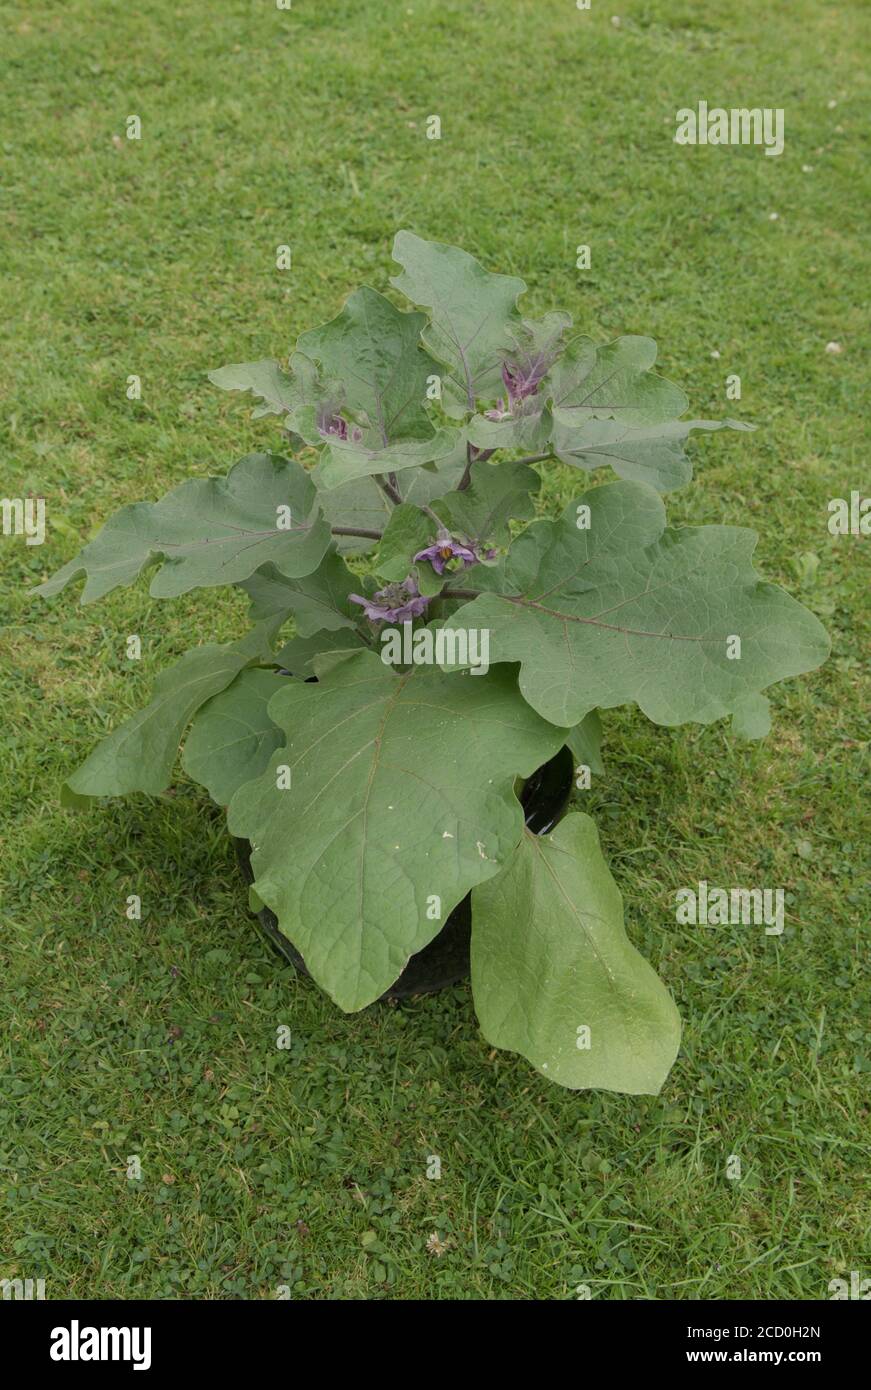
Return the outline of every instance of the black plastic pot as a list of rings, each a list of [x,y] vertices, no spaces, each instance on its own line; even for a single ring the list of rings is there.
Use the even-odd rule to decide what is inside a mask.
[[[403,999],[415,995],[433,993],[468,977],[470,970],[471,900],[468,894],[449,915],[440,933],[419,952],[412,956],[403,972],[381,998],[385,1000]],[[571,792],[574,772],[574,763],[570,750],[565,747],[526,781],[520,797],[527,827],[537,835],[551,830],[564,810]],[[309,974],[301,955],[279,929],[276,915],[265,905],[256,915],[266,938],[301,974]],[[253,883],[250,842],[243,839],[233,839],[240,868],[247,883]]]

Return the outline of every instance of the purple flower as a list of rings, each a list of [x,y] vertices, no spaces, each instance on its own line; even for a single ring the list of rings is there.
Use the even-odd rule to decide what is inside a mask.
[[[354,594],[349,594],[349,599],[363,607],[366,617],[373,622],[383,622],[398,623],[410,621],[424,613],[430,601],[428,597],[421,596],[414,578],[410,576],[400,584],[390,584],[378,592],[370,599]]]
[[[352,427],[349,432],[348,422],[339,414],[334,406],[330,404],[319,407],[317,423],[318,432],[325,438],[334,438],[344,441],[359,442],[362,438],[362,431],[357,427]]]
[[[416,553],[412,559],[415,563],[421,560],[429,560],[436,574],[442,575],[448,562],[455,558],[462,560],[464,568],[476,563],[478,558],[474,549],[453,539],[446,530],[440,530],[436,542]]]
[[[502,368],[502,378],[507,390],[510,404],[512,408],[518,403],[537,393],[540,382],[548,369],[549,363],[546,356],[540,354],[535,356],[528,356],[519,362],[504,361]]]
[[[563,330],[561,325],[540,341],[536,341],[538,334],[530,331],[532,325],[525,325],[525,336],[532,339],[532,346],[525,349],[518,344],[518,349],[513,358],[503,360],[501,374],[507,393],[507,408],[505,401],[500,399],[495,409],[485,412],[488,419],[499,420],[509,418],[513,414],[522,413],[524,403],[539,395],[539,387],[558,354],[560,338]]]
[[[499,398],[495,407],[484,412],[486,418],[497,422],[536,413],[540,406],[538,386],[547,369],[523,371],[513,363],[503,363],[502,375],[508,391],[508,400]]]

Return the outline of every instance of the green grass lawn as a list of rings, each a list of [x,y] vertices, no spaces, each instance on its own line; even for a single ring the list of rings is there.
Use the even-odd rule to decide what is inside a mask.
[[[45,1277],[48,1298],[271,1298],[285,1284],[296,1298],[574,1298],[581,1283],[598,1299],[826,1298],[829,1279],[870,1270],[867,1172],[871,1059],[863,842],[867,842],[868,539],[828,534],[826,503],[868,483],[860,349],[869,270],[861,245],[869,10],[857,0],[594,2],[586,14],[570,0],[299,0],[286,12],[267,1],[70,1],[62,7],[4,4],[2,220],[7,306],[0,329],[4,495],[47,498],[47,544],[3,536],[3,824],[0,1278]],[[607,774],[577,801],[595,817],[626,904],[628,931],[672,989],[686,1025],[679,1061],[658,1099],[562,1091],[480,1038],[468,988],[347,1017],[272,954],[250,917],[219,812],[180,773],[170,795],[108,804],[79,816],[59,808],[58,786],[105,730],[145,700],[155,673],[197,640],[234,635],[244,604],[216,590],[158,604],[142,583],[82,611],[73,592],[47,603],[26,593],[119,505],[228,466],[251,447],[279,447],[276,426],[207,384],[206,371],[225,362],[286,355],[300,331],[331,316],[358,283],[386,287],[393,233],[401,227],[466,248],[491,268],[526,278],[530,313],[563,307],[591,334],[650,333],[697,416],[740,415],[757,433],[715,435],[694,446],[698,482],[668,500],[672,520],[754,525],[760,567],[824,619],[834,643],[826,668],[774,691],[775,729],[762,744],[737,744],[722,725],[661,730],[630,709],[605,716]],[[677,926],[673,893],[704,878],[713,884],[784,886],[789,917],[781,938],[750,927]],[[776,159],[753,147],[681,148],[672,142],[677,108],[710,104],[785,108],[786,152]],[[549,471],[544,505],[572,495],[578,477]],[[729,373],[741,375],[741,403],[724,398]],[[278,245],[292,245],[293,269],[275,270]],[[129,893],[142,896],[142,922],[124,916]],[[126,660],[127,635],[141,635],[142,661]],[[428,115],[441,115],[442,140],[424,138]],[[592,246],[591,270],[574,267],[579,243]],[[291,1026],[292,1049],[276,1049],[277,1025]],[[124,136],[131,113],[142,119],[141,141]],[[142,400],[126,399],[128,376],[141,377]],[[142,1180],[127,1179],[130,1155],[141,1156]],[[427,1178],[428,1155],[441,1158],[441,1180]],[[741,1158],[741,1180],[726,1177],[729,1155]]]

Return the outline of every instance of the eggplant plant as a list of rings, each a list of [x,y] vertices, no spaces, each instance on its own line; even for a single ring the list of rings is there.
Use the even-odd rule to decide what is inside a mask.
[[[182,766],[227,812],[230,831],[250,841],[255,900],[268,906],[318,983],[344,1011],[358,1011],[379,998],[471,892],[473,1000],[483,1034],[491,1044],[523,1054],[545,1077],[569,1087],[656,1094],[676,1057],[681,1025],[671,995],[625,934],[621,900],[589,816],[572,810],[545,836],[525,830],[518,786],[567,744],[584,774],[599,773],[600,711],[635,703],[656,725],[707,724],[730,715],[741,736],[760,737],[770,727],[765,687],[820,665],[829,645],[818,619],[753,570],[754,532],[721,525],[668,528],[662,496],[692,478],[685,445],[691,431],[749,427],[738,422],[685,419],[685,393],[655,373],[656,345],[640,335],[597,344],[557,311],[536,321],[517,308],[524,281],[488,271],[464,251],[401,231],[394,242],[395,288],[417,307],[407,311],[371,288],[358,289],[331,322],[302,334],[285,370],[272,359],[224,367],[209,374],[217,387],[253,394],[256,416],[275,415],[284,429],[281,451],[248,454],[224,476],[188,480],[157,501],[126,506],[38,592],[48,597],[82,575],[84,604],[151,571],[150,593],[159,599],[225,584],[243,590],[250,604],[248,630],[234,642],[198,644],[158,678],[151,703],[104,738],[65,784],[65,803],[167,788],[185,731]],[[617,477],[594,485],[579,477],[577,496],[559,510],[541,506],[539,467],[554,459],[585,476],[606,467]]]

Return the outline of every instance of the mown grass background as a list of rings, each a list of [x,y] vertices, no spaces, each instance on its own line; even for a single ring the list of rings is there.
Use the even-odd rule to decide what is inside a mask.
[[[287,12],[264,0],[3,5],[2,216],[7,308],[0,325],[4,496],[44,495],[50,528],[43,548],[3,537],[3,830],[0,1277],[45,1277],[48,1297],[271,1298],[284,1283],[296,1298],[574,1298],[581,1283],[597,1298],[826,1298],[830,1278],[868,1273],[869,991],[862,852],[866,834],[868,540],[828,535],[826,502],[867,484],[860,346],[869,269],[860,244],[869,10],[855,3],[597,0],[586,14],[570,0],[296,0]],[[208,385],[206,371],[227,361],[286,355],[300,331],[332,315],[359,282],[386,287],[393,234],[400,226],[467,248],[492,268],[526,277],[530,312],[566,307],[585,332],[653,334],[665,373],[688,390],[693,415],[741,414],[758,432],[716,435],[696,446],[697,483],[669,500],[673,520],[754,525],[761,568],[824,618],[835,644],[826,669],[775,691],[775,730],[761,745],[736,744],[723,726],[658,730],[632,710],[606,716],[607,775],[578,801],[595,816],[626,903],[629,933],[667,980],[686,1022],[680,1059],[658,1099],[550,1088],[519,1058],[491,1052],[478,1033],[468,989],[348,1017],[279,963],[257,934],[218,813],[182,775],[166,798],[110,804],[81,816],[59,809],[57,787],[106,729],[144,701],[156,672],[197,640],[234,634],[242,603],[215,590],[158,605],[141,584],[82,611],[73,591],[47,604],[26,593],[119,505],[229,465],[250,447],[279,447],[274,426]],[[692,928],[674,923],[674,891],[698,882],[786,888],[788,925],[780,939],[751,927]],[[674,111],[698,102],[785,108],[786,152],[674,146]],[[569,497],[577,478],[550,473],[545,501]],[[742,376],[741,405],[725,401],[725,375]],[[126,920],[127,894],[142,895],[143,921]],[[274,269],[280,243],[293,246],[292,271]],[[592,245],[592,270],[575,269],[577,244]],[[142,140],[125,139],[127,115],[141,116]],[[443,118],[440,143],[423,134],[431,113]],[[128,375],[142,377],[142,401],[125,398]],[[130,633],[143,640],[141,663],[124,654]],[[427,1179],[427,1155],[441,1157],[442,1180]],[[280,1023],[292,1028],[291,1050],[275,1048]],[[132,1154],[141,1155],[142,1181],[125,1175]],[[741,1157],[741,1181],[725,1176],[731,1154]]]

